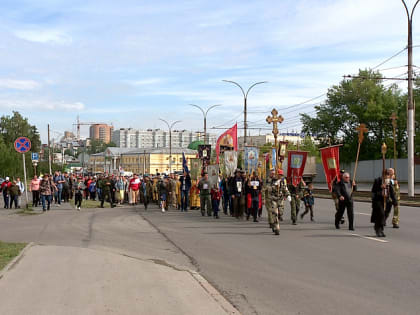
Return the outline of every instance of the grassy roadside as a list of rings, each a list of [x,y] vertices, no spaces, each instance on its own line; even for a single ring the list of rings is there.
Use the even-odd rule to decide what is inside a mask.
[[[2,270],[13,258],[17,256],[20,252],[27,244],[25,243],[7,243],[0,241],[0,270]]]
[[[99,208],[100,206],[100,201],[87,200],[83,200],[82,203],[81,208]],[[109,202],[105,202],[104,204],[104,208],[110,208],[110,206]],[[72,206],[74,206],[74,202],[73,200]]]

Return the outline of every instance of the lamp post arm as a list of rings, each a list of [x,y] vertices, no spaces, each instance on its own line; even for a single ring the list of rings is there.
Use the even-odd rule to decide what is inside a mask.
[[[208,112],[212,109],[216,107],[222,106],[219,104],[215,104],[217,105],[213,105],[209,107],[205,113],[205,117],[207,117]]]
[[[189,105],[197,108],[202,112],[204,117],[206,116],[206,115],[203,109],[199,106],[195,104],[189,104]]]
[[[250,86],[245,95],[245,98],[247,98],[248,94],[253,87],[260,84],[268,83],[268,81],[263,81],[255,83],[254,84]]]
[[[246,92],[245,94],[243,87],[242,89],[241,85],[234,81],[226,80],[222,80],[222,81],[234,84],[240,88],[245,99],[246,97]]]
[[[420,0],[417,0],[412,10],[411,15],[411,20],[413,17],[414,11],[416,7]]]

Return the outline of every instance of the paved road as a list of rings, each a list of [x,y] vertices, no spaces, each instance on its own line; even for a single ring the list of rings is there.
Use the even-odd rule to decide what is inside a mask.
[[[256,223],[241,221],[222,215],[220,220],[201,216],[196,210],[185,213],[173,211],[163,214],[156,209],[144,211],[142,207],[86,210],[80,213],[69,210],[55,209],[49,213],[35,216],[8,215],[0,209],[0,239],[7,241],[32,241],[43,244],[85,247],[110,251],[144,259],[154,259],[166,263],[197,270],[214,285],[244,314],[373,314],[420,314],[420,302],[418,298],[420,290],[420,229],[420,208],[402,207],[401,230],[387,229],[385,240],[375,238],[369,219],[370,205],[366,203],[356,203],[356,231],[351,233],[347,230],[335,230],[332,221],[332,200],[317,199],[316,208],[316,223],[309,223],[309,218],[295,226],[291,225],[287,214],[279,236],[272,235],[265,222]],[[141,216],[149,221],[166,236],[166,240],[150,228],[144,225]],[[181,250],[191,257],[187,259]],[[172,241],[181,249],[174,247]]]
[[[345,229],[335,231],[332,218],[332,201],[319,199],[316,206],[316,223],[309,223],[309,218],[305,218],[305,222],[292,226],[289,219],[282,223],[280,237],[273,236],[265,222],[256,223],[243,221],[224,216],[219,220],[200,216],[196,211],[185,214],[174,212],[164,213],[141,211],[141,215],[151,222],[168,237],[195,259],[202,274],[211,282],[244,314],[420,314],[420,241],[420,208],[402,207],[401,229],[386,229],[387,236],[385,240],[375,238],[370,222],[370,205],[366,203],[356,203],[356,231],[351,232]]]

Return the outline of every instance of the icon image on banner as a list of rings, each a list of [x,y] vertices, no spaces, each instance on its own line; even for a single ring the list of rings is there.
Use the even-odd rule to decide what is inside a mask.
[[[28,152],[31,148],[31,142],[28,138],[24,137],[20,137],[16,139],[14,143],[15,150],[20,153],[24,153]]]
[[[302,155],[292,154],[291,159],[291,167],[294,168],[300,168],[302,164],[303,157]]]
[[[335,158],[328,158],[327,160],[329,170],[330,169],[336,169],[336,162]]]

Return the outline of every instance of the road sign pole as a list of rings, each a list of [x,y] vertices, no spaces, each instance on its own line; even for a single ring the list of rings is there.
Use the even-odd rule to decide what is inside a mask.
[[[28,196],[27,189],[28,191],[27,181],[26,166],[25,157],[25,153],[22,153],[23,161],[24,177],[25,190],[26,202],[26,208],[28,208]]]

